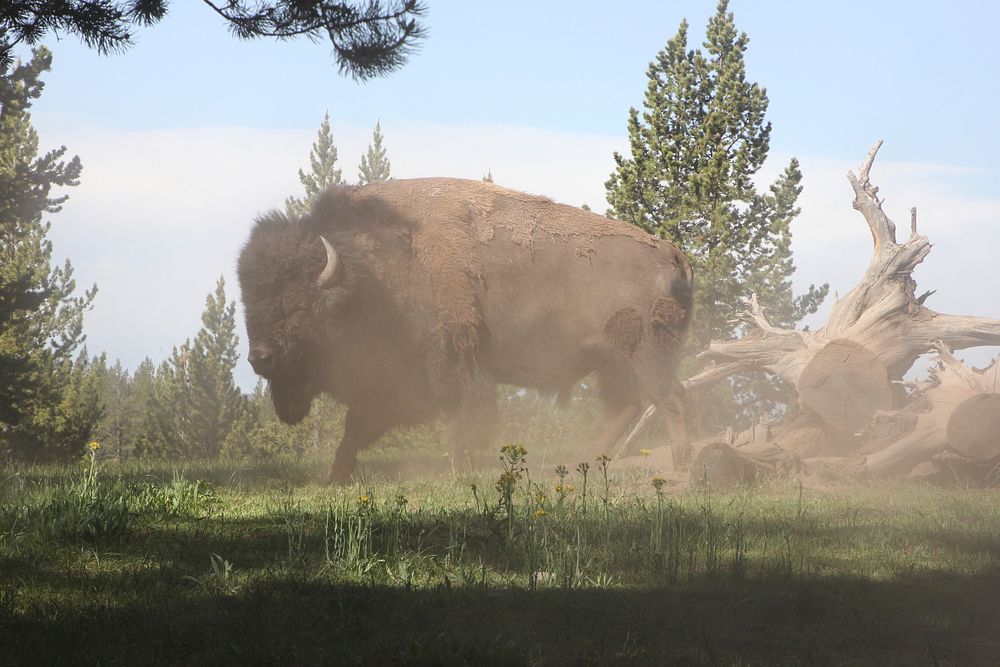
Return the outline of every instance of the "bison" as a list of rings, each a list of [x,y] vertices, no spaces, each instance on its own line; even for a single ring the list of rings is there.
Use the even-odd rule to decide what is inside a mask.
[[[688,458],[688,446],[676,368],[692,305],[692,270],[680,250],[632,225],[489,183],[445,178],[386,181],[361,187],[335,186],[319,198],[308,215],[296,220],[276,211],[259,217],[239,258],[238,272],[246,320],[251,365],[268,383],[278,418],[292,424],[306,417],[313,399],[324,392],[347,407],[345,430],[329,474],[330,481],[346,481],[355,467],[358,452],[395,426],[419,423],[443,414],[454,419],[456,445],[465,449],[486,442],[496,413],[496,383],[535,388],[564,398],[582,377],[596,371],[607,420],[593,450],[604,453],[617,442],[648,401],[666,418],[676,460]]]

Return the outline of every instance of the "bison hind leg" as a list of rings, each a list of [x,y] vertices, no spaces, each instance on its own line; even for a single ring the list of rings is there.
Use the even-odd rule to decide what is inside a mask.
[[[655,406],[665,432],[667,443],[671,446],[675,468],[685,467],[691,460],[691,446],[687,430],[684,387],[676,377],[676,355],[661,349],[651,350],[642,356],[644,361],[636,366],[636,374],[641,395]]]
[[[603,427],[593,444],[591,456],[615,455],[615,446],[625,435],[640,413],[641,403],[634,373],[622,357],[617,354],[609,354],[597,372],[600,398],[605,409],[605,418]]]

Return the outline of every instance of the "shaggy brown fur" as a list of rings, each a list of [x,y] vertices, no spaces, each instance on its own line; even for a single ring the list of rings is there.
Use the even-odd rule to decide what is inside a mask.
[[[330,477],[345,480],[354,467],[357,452],[393,426],[426,420],[442,413],[455,416],[458,446],[469,447],[484,442],[495,413],[494,387],[498,381],[563,394],[584,375],[597,370],[610,424],[595,446],[607,451],[646,400],[658,404],[674,428],[675,445],[687,448],[674,370],[690,310],[692,275],[688,262],[677,249],[635,227],[538,197],[475,181],[439,178],[387,181],[360,188],[337,187],[324,194],[309,215],[295,222],[276,212],[259,219],[239,259],[239,274],[254,367],[269,380],[277,414],[288,422],[304,418],[314,397],[324,391],[350,408],[345,431]],[[341,265],[332,284],[317,288],[315,280],[327,262],[320,234],[336,249]]]
[[[643,319],[633,307],[625,307],[615,312],[605,325],[604,332],[609,342],[628,356],[632,355],[643,338]]]

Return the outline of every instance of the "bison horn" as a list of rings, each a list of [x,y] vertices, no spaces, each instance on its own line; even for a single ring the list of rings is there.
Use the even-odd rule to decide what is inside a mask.
[[[336,251],[327,239],[319,235],[319,239],[322,243],[326,252],[326,264],[316,281],[317,287],[323,287],[332,281],[337,271],[338,265],[338,256]]]

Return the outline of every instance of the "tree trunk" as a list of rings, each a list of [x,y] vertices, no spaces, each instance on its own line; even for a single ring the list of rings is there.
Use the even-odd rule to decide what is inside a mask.
[[[805,367],[798,379],[796,387],[801,403],[818,415],[831,427],[847,433],[855,433],[867,425],[878,410],[887,410],[892,406],[892,400],[887,369],[877,356],[859,344],[850,340],[834,340],[822,347]]]
[[[947,347],[938,343],[939,367],[931,370],[932,379],[920,387],[919,392],[931,409],[918,415],[916,424],[913,430],[886,448],[867,457],[864,468],[871,475],[886,475],[904,471],[948,448],[973,461],[989,461],[1000,456],[1000,364],[996,361],[987,369],[979,371],[969,368],[956,358]]]

